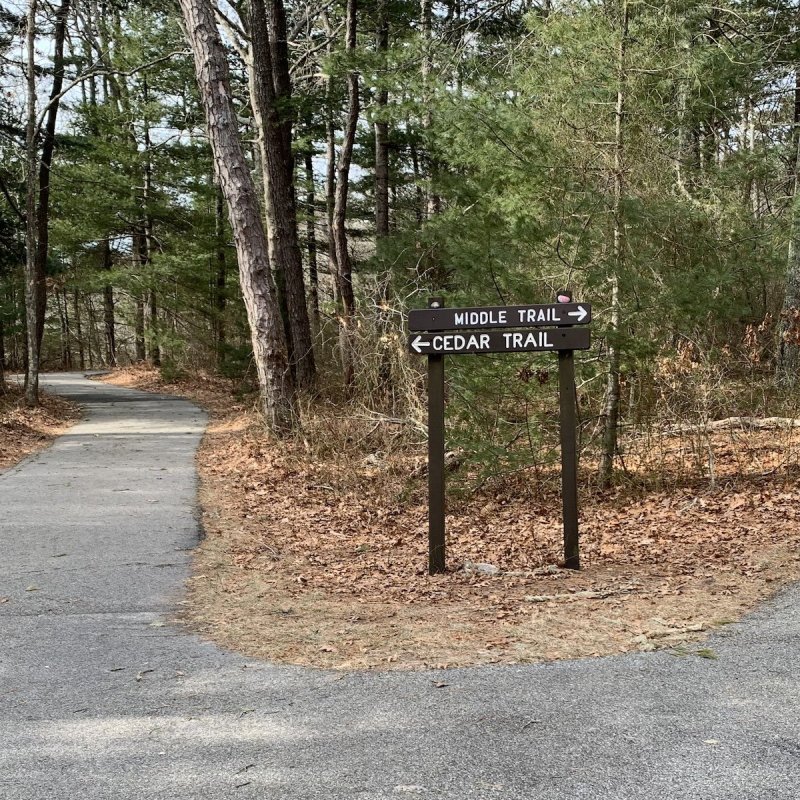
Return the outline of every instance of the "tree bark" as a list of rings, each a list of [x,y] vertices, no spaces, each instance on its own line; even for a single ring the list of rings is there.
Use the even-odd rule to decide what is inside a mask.
[[[292,127],[291,104],[291,85],[286,44],[285,14],[281,0],[271,0],[269,19],[263,0],[251,0],[250,20],[253,94],[264,173],[266,218],[270,259],[283,292],[287,338],[292,364],[299,388],[308,389],[313,386],[316,372],[311,331],[305,292],[302,258],[297,227],[297,215],[294,182],[294,160],[291,147]]]
[[[333,103],[333,79],[329,76],[327,82],[326,135],[326,165],[325,188],[327,234],[327,248],[329,268],[329,272],[334,278],[334,289],[337,302],[339,297],[337,280],[338,270],[333,230],[334,224],[334,213],[336,190],[336,142]]]
[[[144,298],[143,294],[138,293],[136,297],[135,304],[134,336],[135,344],[135,360],[140,363],[145,361],[146,357],[145,336],[145,311]]]
[[[82,331],[82,322],[81,318],[79,293],[78,289],[74,289],[73,294],[73,316],[75,323],[75,330],[76,342],[78,349],[79,368],[82,372],[86,368],[85,363],[85,355]]]
[[[433,115],[431,111],[431,100],[430,83],[433,66],[432,52],[431,48],[433,39],[433,0],[421,0],[420,7],[420,24],[423,41],[423,53],[421,66],[423,114],[422,127],[426,134],[425,138],[426,158],[426,207],[425,212],[428,217],[441,212],[441,199],[435,190],[435,175],[437,167],[436,163],[430,152],[430,130],[433,124]]]
[[[608,354],[609,365],[602,416],[603,432],[602,448],[599,471],[599,485],[601,489],[609,488],[613,478],[614,459],[617,453],[620,398],[620,370],[621,356],[618,338],[620,318],[620,276],[623,266],[625,253],[623,208],[622,203],[624,187],[624,121],[626,92],[626,58],[629,18],[627,0],[622,0],[622,19],[617,64],[617,81],[618,87],[615,114],[614,172],[614,188],[612,212],[613,224],[613,263],[611,277],[611,300]]]
[[[4,394],[6,390],[5,379],[6,353],[5,348],[5,332],[2,317],[0,317],[0,395]]]
[[[136,362],[143,362],[146,357],[145,326],[145,291],[142,287],[136,292],[135,301],[134,324],[134,336],[135,358]],[[144,235],[137,225],[132,232],[132,257],[139,280],[143,282],[143,269],[146,263],[146,245],[144,241]]]
[[[214,296],[214,309],[215,313],[213,326],[214,334],[215,356],[217,368],[222,368],[225,362],[226,354],[226,333],[225,314],[227,302],[227,262],[225,248],[225,241],[224,198],[221,188],[217,185],[215,193],[215,263]]]
[[[790,186],[792,202],[791,206],[788,253],[783,305],[779,330],[779,341],[777,365],[777,376],[779,384],[789,388],[797,386],[800,369],[800,209],[798,209],[798,187],[800,172],[800,66],[795,73],[795,82],[792,141],[794,160]]]
[[[156,367],[160,367],[162,363],[161,348],[159,340],[160,332],[158,313],[157,293],[154,289],[150,289],[148,293],[148,314],[149,336],[149,360],[152,366]]]
[[[289,364],[287,344],[275,293],[275,286],[271,275],[267,242],[260,214],[255,187],[240,144],[225,52],[216,27],[212,5],[208,0],[180,0],[187,36],[194,53],[196,77],[207,119],[207,126],[218,178],[226,199],[239,261],[240,285],[247,312],[264,413],[269,427],[276,433],[287,433],[298,422],[295,389]]]
[[[94,369],[95,360],[94,353],[97,352],[97,363],[102,363],[102,354],[95,310],[92,295],[88,295],[86,299],[87,313],[89,327],[88,340],[89,369]]]
[[[108,282],[103,289],[104,326],[106,350],[106,364],[110,367],[117,367],[116,341],[115,306],[114,300],[113,286]],[[102,248],[103,255],[102,268],[105,272],[110,272],[112,268],[112,261],[110,240],[106,239],[103,243]]]
[[[379,239],[389,235],[389,149],[388,122],[385,117],[388,104],[388,91],[380,86],[375,96],[377,108],[374,121],[375,151],[375,215],[376,235]],[[387,10],[387,0],[378,0],[378,19],[376,29],[376,50],[380,58],[385,58],[389,42],[389,26]]]
[[[72,357],[70,341],[70,332],[68,310],[68,303],[66,289],[63,288],[55,292],[56,302],[59,316],[60,324],[61,364],[61,368],[69,371],[72,367]]]
[[[353,385],[355,375],[354,370],[352,331],[355,303],[352,276],[352,263],[349,253],[346,229],[346,217],[349,192],[349,176],[360,108],[359,95],[359,77],[357,71],[351,70],[347,76],[348,106],[343,133],[342,143],[336,167],[336,183],[333,214],[333,239],[337,270],[336,279],[340,308],[340,340],[345,386]],[[350,56],[356,52],[356,23],[357,5],[356,0],[347,0],[347,9],[345,31],[345,49]]]
[[[309,147],[304,156],[304,163],[306,178],[306,229],[310,292],[311,318],[315,332],[320,330],[319,287],[316,230],[316,198],[313,165],[313,150]]]
[[[25,293],[27,348],[27,359],[25,385],[25,403],[30,407],[38,406],[39,400],[38,391],[40,352],[38,332],[40,280],[36,267],[37,238],[36,217],[38,149],[36,117],[36,81],[35,77],[36,59],[35,45],[37,0],[29,0],[26,21],[26,79],[27,101],[26,126],[26,244]]]
[[[376,242],[378,258],[383,261],[383,240],[390,235],[389,181],[389,127],[386,115],[388,104],[388,90],[379,86],[375,99],[377,108],[374,121],[375,157],[374,177]],[[378,277],[378,288],[376,300],[379,344],[378,392],[389,408],[393,408],[392,395],[392,364],[389,332],[391,272],[384,265]],[[378,0],[375,42],[376,52],[384,65],[389,44],[389,24],[387,0]]]
[[[66,37],[70,0],[63,0],[56,13],[53,43],[53,80],[42,138],[38,180],[39,186],[36,215],[37,243],[35,266],[37,277],[37,333],[38,345],[41,350],[47,302],[46,283],[46,276],[49,247],[50,189],[51,170],[55,146],[55,136],[57,119],[60,103],[59,96],[63,88],[64,68],[64,46]]]
[[[289,181],[293,187],[294,159],[292,152],[292,138],[294,115],[292,104],[292,86],[289,57],[286,14],[283,0],[269,0],[269,33],[273,83],[276,101],[276,106],[281,127],[284,152],[287,158],[285,164],[289,177]]]

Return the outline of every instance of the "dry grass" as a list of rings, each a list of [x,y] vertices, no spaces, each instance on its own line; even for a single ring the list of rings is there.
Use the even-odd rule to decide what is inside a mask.
[[[628,485],[614,494],[582,498],[582,571],[560,570],[560,499],[550,480],[532,487],[523,476],[453,503],[448,517],[448,574],[433,577],[426,575],[426,507],[420,453],[401,447],[377,457],[364,457],[370,423],[360,424],[359,448],[347,449],[331,428],[326,448],[308,448],[302,439],[278,445],[265,435],[250,398],[234,400],[231,385],[219,379],[199,379],[164,385],[155,373],[138,370],[112,376],[113,383],[188,395],[211,410],[212,420],[198,455],[204,527],[208,536],[197,550],[185,614],[188,623],[222,645],[274,661],[338,668],[394,668],[538,661],[653,649],[697,640],[716,625],[734,620],[785,583],[800,578],[800,493],[796,465],[800,433],[793,431],[726,431],[706,437],[674,437],[627,448]],[[714,480],[695,478],[694,459],[709,448],[714,455]],[[497,576],[464,571],[464,562],[488,562],[502,570]],[[656,456],[660,490],[646,489]],[[333,423],[313,421],[318,431]]]

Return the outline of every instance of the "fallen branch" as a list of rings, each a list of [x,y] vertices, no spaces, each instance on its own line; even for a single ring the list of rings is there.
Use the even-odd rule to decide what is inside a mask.
[[[676,435],[686,433],[707,433],[728,430],[740,430],[744,431],[757,430],[784,430],[800,428],[800,419],[783,417],[754,417],[734,416],[719,420],[713,420],[703,424],[681,424],[660,430],[661,435]]]

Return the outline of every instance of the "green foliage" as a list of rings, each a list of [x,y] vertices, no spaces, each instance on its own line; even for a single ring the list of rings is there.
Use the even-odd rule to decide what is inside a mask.
[[[594,305],[593,350],[578,360],[582,424],[587,439],[597,430],[610,344],[619,348],[624,420],[640,420],[666,405],[664,364],[684,357],[688,341],[707,373],[741,381],[743,340],[757,330],[766,362],[784,294],[796,151],[792,128],[794,71],[800,60],[794,4],[787,0],[710,4],[696,0],[674,0],[654,5],[628,1],[629,31],[623,36],[623,0],[570,0],[558,3],[435,4],[427,37],[417,2],[360,3],[357,53],[345,53],[342,35],[343,5],[335,4],[306,19],[304,8],[289,3],[298,199],[306,196],[304,154],[311,152],[317,177],[315,212],[321,317],[317,341],[321,373],[338,375],[335,314],[323,174],[330,126],[337,148],[347,100],[345,75],[355,68],[360,75],[361,109],[348,206],[349,235],[360,299],[356,385],[370,409],[392,401],[396,414],[417,415],[422,383],[418,366],[401,353],[403,313],[439,291],[451,305],[542,302],[564,285]],[[150,357],[157,346],[167,374],[211,365],[232,376],[251,369],[250,336],[239,296],[231,230],[221,218],[192,66],[173,3],[151,0],[146,3],[105,5],[89,31],[78,14],[68,59],[71,70],[83,69],[102,56],[106,74],[87,81],[67,96],[53,171],[50,283],[79,301],[90,352],[103,357],[104,296],[111,285],[121,360],[135,357],[143,339]],[[526,467],[544,474],[554,438],[555,383],[546,357],[453,358],[449,370],[451,444],[471,455],[470,483]],[[24,256],[19,218],[5,199],[0,219],[0,303],[7,330],[21,331],[20,266]],[[0,177],[16,205],[23,206],[20,109],[5,96],[0,99]],[[392,236],[374,243],[375,122],[388,123]],[[249,154],[257,151],[244,62],[227,32],[241,138]],[[687,415],[699,397],[676,383],[671,408]],[[390,25],[387,50],[375,43],[383,8]],[[0,49],[10,44],[15,20],[0,17]],[[615,329],[609,312],[616,284],[622,325]],[[702,401],[706,410],[723,408],[723,396],[709,391]],[[49,352],[57,352],[61,328],[52,317]],[[387,363],[397,386],[388,391],[381,383]]]
[[[669,352],[681,335],[716,353],[739,347],[746,328],[776,314],[786,260],[786,216],[779,204],[787,166],[772,131],[750,147],[740,126],[745,102],[765,118],[786,120],[787,108],[768,109],[787,67],[769,65],[775,35],[751,36],[763,19],[759,8],[731,9],[687,0],[656,7],[632,4],[625,58],[620,74],[621,3],[562,3],[547,14],[529,13],[525,38],[491,30],[465,48],[457,84],[447,79],[435,87],[431,130],[427,135],[439,168],[434,180],[445,210],[394,236],[388,259],[398,265],[399,294],[418,291],[444,290],[449,305],[544,302],[562,285],[595,305],[595,349],[579,366],[589,414],[599,412],[601,366],[606,341],[620,346],[625,380],[647,380],[651,361]],[[527,442],[531,416],[514,417],[529,401],[512,388],[520,366],[512,358],[492,360],[452,359],[450,412],[455,435],[488,469],[511,470],[520,453],[508,443]],[[622,141],[621,256],[613,250],[616,103],[618,90],[623,92]],[[608,329],[611,276],[619,282],[622,325],[616,332]],[[757,185],[763,203],[754,216],[750,188]]]

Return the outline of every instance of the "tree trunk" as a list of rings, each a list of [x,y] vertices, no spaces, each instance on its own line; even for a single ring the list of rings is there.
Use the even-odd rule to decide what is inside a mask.
[[[89,369],[94,369],[95,360],[94,353],[97,352],[97,363],[102,363],[102,353],[96,315],[92,295],[88,295],[86,299],[87,313],[89,326],[88,341]]]
[[[422,126],[426,134],[425,138],[426,158],[426,208],[425,213],[429,217],[440,212],[441,208],[441,199],[435,191],[435,181],[436,163],[430,152],[430,132],[433,122],[433,116],[431,110],[431,101],[430,82],[433,65],[432,53],[431,49],[433,38],[433,0],[421,0],[420,9],[420,24],[423,41],[423,50],[421,70],[422,84],[422,101],[424,109],[422,121]]]
[[[136,293],[135,300],[134,325],[134,336],[135,362],[142,362],[146,359],[145,328],[145,293],[143,289],[139,289]],[[143,240],[144,236],[140,228],[135,227],[132,233],[132,257],[139,281],[143,281],[143,273],[146,262],[146,245]]]
[[[417,227],[421,228],[425,218],[425,195],[422,185],[423,180],[422,175],[420,161],[416,145],[412,139],[409,144],[409,154],[411,158],[415,189],[415,197],[414,210]]]
[[[784,298],[779,331],[779,344],[777,364],[777,376],[779,384],[791,388],[797,386],[800,369],[800,210],[798,206],[798,187],[800,171],[800,67],[796,70],[795,81],[792,143],[794,157],[794,161],[790,184],[792,201],[790,221],[787,270],[785,282]]]
[[[282,325],[270,268],[267,242],[259,210],[255,187],[240,145],[225,52],[217,30],[211,0],[180,0],[188,39],[194,53],[196,76],[207,119],[209,137],[219,182],[225,195],[238,256],[241,288],[251,330],[251,336],[264,413],[269,427],[277,433],[286,433],[298,422],[295,392],[289,365],[287,344]]]
[[[226,354],[226,335],[225,314],[227,302],[227,262],[225,248],[225,234],[224,203],[225,199],[219,186],[217,185],[215,195],[215,255],[216,259],[215,270],[214,299],[214,339],[216,363],[218,369],[224,366]]]
[[[377,109],[374,122],[375,154],[374,182],[375,186],[375,219],[377,254],[380,260],[383,255],[383,241],[390,233],[389,184],[389,128],[386,116],[388,101],[388,90],[379,87],[376,96]],[[392,405],[392,353],[389,334],[391,272],[385,265],[378,277],[378,290],[376,300],[379,343],[378,392],[391,411]],[[389,23],[387,9],[387,0],[378,0],[375,46],[378,56],[385,61],[389,43]]]
[[[290,112],[291,88],[286,42],[285,16],[281,0],[270,0],[271,17],[268,21],[264,0],[251,0],[250,16],[253,94],[264,173],[266,218],[270,259],[284,291],[288,340],[292,366],[295,371],[298,387],[304,389],[312,388],[315,378],[314,352],[305,293],[302,258],[297,228],[296,200],[294,186],[294,162],[291,146],[292,117]]]
[[[614,174],[614,188],[612,212],[613,222],[613,264],[611,278],[611,300],[608,353],[609,365],[602,416],[603,432],[602,448],[599,472],[599,485],[601,489],[609,489],[613,476],[614,460],[617,451],[620,396],[620,348],[618,339],[620,316],[620,276],[624,261],[624,223],[622,202],[624,187],[624,127],[626,76],[626,56],[629,18],[627,0],[622,0],[621,33],[618,51],[617,72],[618,89],[615,113]]]
[[[39,187],[36,214],[37,237],[35,263],[37,278],[37,337],[39,350],[42,344],[47,300],[46,285],[46,273],[49,248],[50,180],[55,144],[56,123],[60,104],[59,96],[63,88],[64,68],[64,46],[66,37],[70,0],[63,0],[57,11],[53,42],[53,80],[42,138],[42,150],[39,162],[38,179]]]
[[[81,371],[85,370],[85,355],[83,338],[82,333],[82,323],[81,319],[79,295],[78,289],[73,290],[73,314],[75,325],[75,329],[76,343],[78,348],[79,368]]]
[[[135,304],[134,336],[135,344],[135,360],[140,363],[146,360],[145,335],[145,307],[143,294],[138,293],[136,297]]]
[[[115,306],[114,301],[113,286],[109,283],[103,287],[103,299],[104,325],[106,352],[106,365],[113,368],[117,366],[116,343]],[[112,262],[110,240],[106,239],[103,243],[103,255],[102,270],[109,272],[112,268]]]
[[[56,292],[56,298],[58,309],[61,328],[61,367],[65,370],[72,370],[72,356],[70,340],[71,336],[69,320],[68,301],[66,290],[63,286],[61,290]]]
[[[333,279],[333,300],[338,303],[339,299],[338,287],[336,278],[338,270],[333,232],[333,226],[336,186],[336,139],[335,84],[333,75],[329,73],[326,79],[325,90],[326,171],[325,176],[325,207],[326,211],[328,271]],[[334,51],[334,38],[335,34],[327,13],[322,14],[328,40],[327,49],[328,59],[332,58]]]
[[[292,137],[294,117],[292,102],[292,86],[289,57],[286,14],[283,0],[269,0],[269,35],[273,83],[276,101],[276,107],[281,127],[283,148],[287,158],[285,165],[290,181],[293,187],[294,161],[292,151]]]
[[[340,307],[340,340],[345,386],[353,385],[355,375],[354,371],[352,331],[355,304],[352,277],[352,264],[349,253],[346,229],[346,216],[349,191],[349,175],[359,115],[359,79],[357,71],[351,70],[347,77],[348,97],[348,106],[343,133],[343,138],[336,169],[336,184],[333,214],[333,239],[337,270],[336,278]],[[356,0],[347,0],[347,10],[345,36],[346,52],[352,56],[356,47],[356,19],[357,7]]]
[[[27,346],[27,361],[25,383],[25,403],[31,408],[39,405],[38,391],[40,351],[38,332],[40,280],[36,267],[37,235],[36,222],[37,178],[38,151],[36,117],[36,82],[35,78],[36,58],[35,45],[37,0],[29,0],[27,13],[26,48],[26,78],[27,100],[26,131],[26,238],[25,295]]]
[[[386,119],[386,111],[388,103],[388,91],[384,88],[379,88],[376,94],[376,103],[377,107],[374,124],[375,148],[375,213],[376,235],[379,239],[389,235],[389,150],[388,123]],[[379,57],[385,59],[389,42],[389,26],[387,10],[387,0],[378,0],[378,19],[376,29],[376,50]]]
[[[150,289],[148,293],[148,315],[149,337],[149,361],[153,367],[160,367],[162,363],[160,342],[159,338],[160,334],[160,328],[158,316],[158,312],[157,295],[155,289]]]
[[[313,149],[309,148],[306,152],[304,158],[304,163],[306,178],[306,225],[307,247],[309,267],[310,298],[311,313],[314,330],[319,332],[320,326],[319,288],[316,231],[316,212],[315,185],[313,167]]]
[[[334,221],[334,213],[336,190],[336,150],[334,114],[332,105],[333,99],[333,78],[329,76],[327,82],[327,94],[328,106],[326,110],[326,168],[325,191],[327,231],[327,244],[329,272],[334,278],[334,290],[337,302],[339,298],[338,286],[336,280],[338,269],[333,231]]]
[[[145,115],[143,122],[144,165],[143,172],[143,188],[141,202],[143,228],[141,242],[142,247],[141,256],[142,264],[150,264],[153,257],[153,220],[150,211],[150,202],[152,191],[152,178],[151,141],[149,123]],[[151,287],[148,293],[149,319],[150,363],[155,367],[161,367],[161,350],[159,342],[159,332],[157,297],[155,289]],[[146,105],[149,100],[148,84],[145,76],[142,82],[143,99]],[[136,136],[135,129],[131,125],[131,136],[136,147]],[[125,89],[125,96],[127,105],[127,89]]]
[[[4,394],[6,390],[5,377],[6,358],[4,325],[3,322],[2,317],[0,317],[0,395]]]

